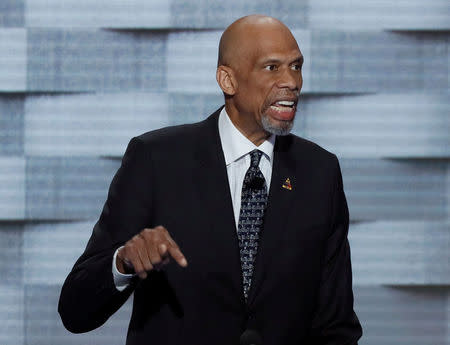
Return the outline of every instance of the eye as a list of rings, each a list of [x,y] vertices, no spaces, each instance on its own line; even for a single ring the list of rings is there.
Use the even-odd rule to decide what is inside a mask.
[[[265,69],[271,71],[275,71],[277,68],[277,66],[273,64],[272,65],[268,65],[264,67]]]
[[[299,71],[301,70],[302,66],[301,64],[293,64],[291,67],[292,70]]]

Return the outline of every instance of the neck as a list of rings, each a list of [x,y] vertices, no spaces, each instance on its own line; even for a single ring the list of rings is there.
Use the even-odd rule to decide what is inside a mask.
[[[236,128],[248,139],[257,146],[261,145],[263,142],[269,138],[271,134],[266,131],[258,124],[256,122],[252,115],[245,114],[241,114],[236,108],[228,103],[225,104],[225,109],[230,119]]]

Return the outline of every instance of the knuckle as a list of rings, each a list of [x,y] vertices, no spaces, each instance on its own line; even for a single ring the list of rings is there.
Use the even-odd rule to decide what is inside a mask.
[[[150,229],[146,229],[142,232],[141,233],[141,238],[146,242],[153,242],[154,240],[155,234],[154,230]]]
[[[133,236],[130,242],[135,243],[139,242],[141,239],[141,238],[140,234],[136,234],[138,235]]]
[[[156,230],[165,234],[167,234],[167,229],[161,225],[157,225],[159,226],[155,227]]]
[[[151,257],[151,261],[153,265],[157,265],[161,263],[162,261],[160,257],[153,257],[152,259]]]
[[[130,241],[126,243],[124,247],[124,251],[127,253],[134,250],[135,246],[135,243],[132,241]]]
[[[146,240],[149,236],[151,233],[146,229],[144,230],[140,233],[139,232],[139,237],[144,240]]]
[[[141,232],[141,234],[146,235],[147,235],[152,232],[152,229],[146,228]]]

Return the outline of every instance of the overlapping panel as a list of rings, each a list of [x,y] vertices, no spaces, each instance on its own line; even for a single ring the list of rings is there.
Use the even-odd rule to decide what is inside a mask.
[[[30,96],[26,99],[25,114],[25,151],[27,155],[54,156],[78,156],[82,155],[97,156],[122,156],[129,140],[134,136],[139,135],[147,131],[166,126],[171,124],[168,114],[168,94],[128,93],[111,94],[92,94],[49,96]]]
[[[131,32],[127,31],[50,29],[28,29],[28,66],[27,86],[30,91],[85,91],[150,90],[154,92],[166,89],[165,74],[165,46],[166,34],[157,32]]]
[[[23,236],[23,260],[24,284],[54,284],[59,285],[63,282],[70,271],[74,263],[83,252],[92,232],[95,221],[88,222],[58,223],[50,223],[26,224]]]
[[[447,198],[446,202],[447,208],[447,219],[450,219],[450,164],[447,164],[446,183],[446,190]]]
[[[24,125],[24,96],[11,94],[0,94],[0,156],[23,155]]]
[[[15,345],[23,343],[24,337],[23,331],[24,327],[23,292],[23,250],[22,252],[23,239],[22,235],[23,231],[23,225],[18,223],[8,222],[1,222],[0,225],[0,323],[0,343],[3,345]],[[0,196],[3,194],[0,189]],[[0,209],[2,209],[3,205],[0,205]],[[1,161],[0,163],[0,171],[1,169]]]
[[[169,93],[169,115],[174,123],[179,124],[197,122],[203,120],[224,104],[224,96],[221,94],[195,94],[173,93]]]
[[[2,0],[0,3],[0,27],[22,27],[24,24],[24,5],[26,0]]]
[[[95,1],[85,0],[67,0],[63,1],[55,0],[31,0],[27,1],[26,22],[26,27],[100,27],[123,28],[154,28],[169,27],[170,15],[169,1],[159,0],[129,0],[125,1],[119,0],[99,0]]]
[[[310,97],[301,105],[298,116],[305,118],[299,120],[299,125],[305,124],[305,137],[344,157],[450,157],[450,104],[448,95],[440,94],[414,94],[394,95],[378,94],[377,95],[347,96]]]
[[[450,285],[450,264],[448,256],[450,248],[450,222],[394,222],[378,221],[373,223],[360,223],[352,224],[349,233],[349,238],[352,251],[352,260],[354,285]]]
[[[23,219],[25,215],[25,161],[23,158],[11,157],[0,157],[0,220],[12,220]]]
[[[26,48],[27,40],[27,34],[25,29],[15,28],[11,28],[9,29],[0,29],[0,92],[9,91],[22,91],[26,89],[27,61],[27,52]],[[1,5],[0,6],[0,21],[1,19]]]
[[[180,0],[148,2],[141,0],[132,0],[125,3],[117,0],[91,2],[86,0],[80,1],[69,0],[62,3],[55,1],[34,0],[27,2],[26,26],[65,27],[136,27],[155,28],[166,27],[189,28],[223,28],[239,17],[254,13],[266,13],[282,20],[287,24],[296,28],[361,29],[382,29],[431,30],[435,29],[444,30],[449,28],[450,11],[448,3],[444,0],[430,2],[410,1],[384,1],[355,3],[349,0],[343,1],[268,1],[270,0],[244,2],[236,0],[226,2],[212,3],[205,0],[190,2]],[[3,18],[4,25],[23,24],[23,0],[16,4],[12,1],[6,1],[6,8],[13,18]]]
[[[217,84],[216,79],[217,55],[221,31],[214,31],[212,32],[188,32],[172,33],[168,35],[167,52],[167,76],[168,90],[172,92],[213,93],[221,93],[220,89]]]
[[[410,345],[414,344],[427,345],[448,345],[447,338],[448,323],[446,303],[450,294],[450,290],[446,288],[414,287],[404,288],[397,288],[368,286],[364,287],[356,286],[354,290],[356,311],[363,327],[364,334],[359,343],[363,345]]]
[[[448,220],[447,203],[447,174],[449,163],[436,161],[406,161],[366,159],[340,159],[344,182],[344,186],[349,205],[351,220]]]
[[[316,30],[311,32],[311,88],[313,92],[358,92],[419,91],[434,92],[448,89],[448,35],[443,34],[439,35],[419,33],[371,32],[324,30]]]
[[[225,28],[235,20],[243,16],[257,13],[270,15],[282,20],[288,25],[294,28],[305,28],[307,24],[308,4],[307,0],[294,0],[287,1],[275,0],[243,1],[238,0],[220,1],[216,1],[212,2],[207,0],[187,1],[183,0],[171,0],[171,26],[175,27],[196,28]]]
[[[219,42],[222,31],[213,31],[211,32],[179,32],[169,34],[167,52],[167,77],[168,89],[171,92],[188,93],[204,93],[221,94],[221,91],[216,81],[216,72]],[[293,33],[305,58],[305,64],[303,68],[304,83],[303,90],[308,92],[309,84],[311,47],[310,46],[310,32],[303,30],[294,30]]]
[[[0,343],[3,345],[16,345],[24,343],[24,322],[25,324],[24,315],[24,293],[22,285],[8,285],[0,284],[0,299],[1,303],[0,312]]]
[[[22,234],[23,230],[23,224],[11,222],[0,222],[0,229],[0,286],[4,286],[17,285],[22,283],[23,267],[23,238]]]
[[[108,187],[114,174],[120,165],[120,161],[105,159],[71,157],[63,158],[50,158],[32,157],[27,160],[27,176],[26,215],[27,219],[94,219],[99,216],[107,196]]]
[[[447,296],[447,315],[447,344],[449,344],[450,342],[450,327],[449,323],[450,317],[450,293],[448,293]]]
[[[424,79],[423,82],[423,88],[424,92],[433,92],[442,93],[446,92],[449,96],[450,86],[449,82],[450,64],[450,36],[448,32],[427,32],[411,34],[412,33],[398,32],[397,35],[408,37],[419,43],[419,47],[422,58],[422,66]]]
[[[95,330],[84,334],[71,334],[65,329],[57,312],[57,306],[61,287],[54,285],[25,285],[25,307],[26,311],[25,330],[25,343],[32,345],[45,345],[49,344],[72,345],[78,345],[82,344],[91,345],[123,345],[125,341],[129,319],[130,319],[132,301],[131,297],[124,306],[109,319],[106,324]]]
[[[445,88],[442,90],[443,92],[447,91],[447,93],[450,93],[450,37],[448,37],[447,40],[446,50],[447,54],[447,77],[448,83],[446,91]],[[444,72],[445,74],[445,71]]]
[[[309,27],[314,28],[344,29],[355,30],[387,29],[430,30],[430,29],[445,30],[450,28],[450,6],[447,0],[443,0],[423,1],[419,0],[402,0],[392,1],[388,0],[372,1],[332,0],[310,0],[308,11]]]

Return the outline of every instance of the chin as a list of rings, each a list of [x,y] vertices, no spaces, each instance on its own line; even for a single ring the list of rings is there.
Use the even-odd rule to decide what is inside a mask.
[[[261,117],[262,128],[263,126],[264,130],[272,134],[281,136],[288,135],[292,129],[294,123],[294,119],[287,121],[274,120],[270,118],[266,114]]]

